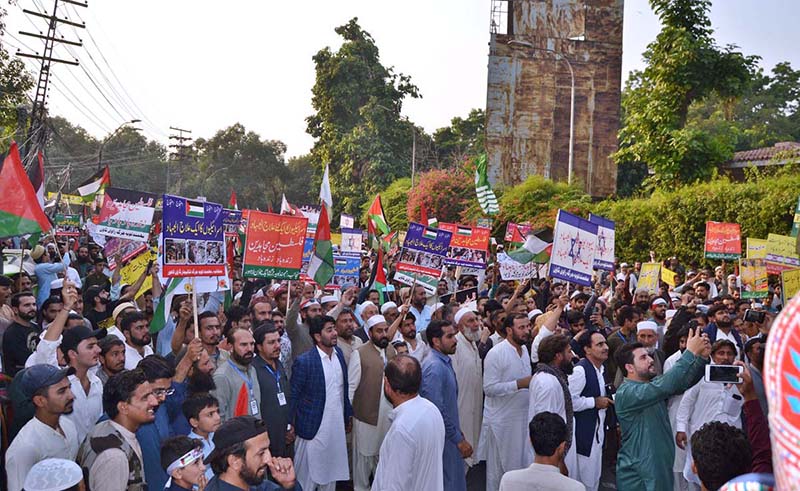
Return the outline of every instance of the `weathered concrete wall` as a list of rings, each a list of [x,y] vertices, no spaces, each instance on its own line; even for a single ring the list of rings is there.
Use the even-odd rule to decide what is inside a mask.
[[[573,181],[582,184],[588,194],[600,197],[615,193],[617,167],[609,157],[617,148],[621,79],[623,0],[512,0],[513,34],[493,34],[490,45],[487,97],[487,147],[490,179],[515,185],[534,173],[566,182],[568,173],[571,74],[566,63],[551,52],[509,46],[508,42],[513,39],[530,43],[537,48],[552,50],[568,58],[574,69],[576,82]],[[585,40],[576,42],[568,38],[582,36]]]

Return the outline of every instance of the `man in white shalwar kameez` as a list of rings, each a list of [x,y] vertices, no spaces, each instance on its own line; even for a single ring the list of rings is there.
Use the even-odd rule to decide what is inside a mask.
[[[686,451],[674,442],[675,450],[675,456],[673,468],[674,480],[674,491],[689,491],[689,484],[683,475],[686,457]],[[680,349],[667,358],[664,364],[664,374],[675,365],[682,355],[686,348],[686,343],[688,336],[688,330],[685,326],[679,334],[679,345]],[[682,393],[677,395],[670,397],[668,401],[668,414],[673,434],[676,434],[676,421],[678,409],[684,394]]]
[[[555,334],[548,337],[540,344],[538,353],[539,364],[530,384],[528,420],[530,421],[537,414],[544,412],[549,412],[560,415],[567,424],[569,447],[563,463],[567,470],[574,469],[577,463],[574,440],[574,420],[571,397],[567,385],[567,378],[573,371],[570,340],[566,335]],[[528,463],[533,462],[533,448],[529,446]],[[570,397],[568,403],[565,395]]]
[[[530,356],[525,344],[530,341],[530,322],[526,315],[513,313],[508,315],[504,324],[506,331],[506,339],[490,350],[485,359],[484,382],[485,401],[483,423],[477,454],[477,460],[486,460],[487,470],[486,491],[497,491],[504,472],[525,468],[532,459],[529,448],[530,444],[526,430],[528,426],[528,407],[529,401],[528,388],[531,378]]]
[[[389,345],[388,326],[384,317],[380,315],[374,315],[367,320],[366,327],[370,338],[368,342],[352,353],[348,367],[349,396],[354,409],[352,451],[353,484],[355,491],[368,491],[370,487],[370,477],[376,470],[382,442],[389,428],[388,417],[393,408],[383,393],[383,373],[385,365],[397,354]]]
[[[476,344],[481,336],[481,325],[475,313],[463,307],[455,315],[454,320],[459,330],[456,336],[457,342],[457,348],[455,354],[451,355],[452,367],[455,373],[458,387],[458,396],[457,403],[460,426],[465,440],[474,446],[478,445],[482,425],[484,400],[483,383],[483,366]],[[465,459],[467,466],[472,467],[480,461],[473,455]]]

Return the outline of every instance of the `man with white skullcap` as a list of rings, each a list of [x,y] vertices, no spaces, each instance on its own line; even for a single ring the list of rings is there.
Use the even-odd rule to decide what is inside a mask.
[[[80,486],[83,481],[83,474],[79,465],[73,461],[64,459],[51,458],[39,462],[33,466],[25,479],[23,488],[27,491],[69,491],[73,489],[84,489]]]
[[[367,333],[368,329],[366,326],[367,321],[372,317],[379,314],[379,309],[373,302],[366,300],[357,306],[356,313],[360,318],[360,322],[361,326],[353,333],[365,343],[367,343],[369,337]]]
[[[645,347],[654,361],[655,370],[657,375],[663,374],[663,367],[667,357],[663,351],[657,348],[658,345],[659,327],[656,322],[648,320],[649,321],[642,321],[637,324],[637,341]]]
[[[461,430],[466,441],[477,447],[479,440],[483,416],[483,367],[478,345],[481,339],[481,324],[476,314],[467,308],[463,308],[456,312],[454,320],[459,332],[456,336],[457,346],[455,354],[451,355],[452,367],[456,375],[458,390],[458,412]],[[474,455],[464,459],[471,468],[479,462]]]
[[[353,406],[354,417],[353,426],[353,442],[352,459],[353,483],[355,491],[368,491],[370,486],[369,476],[376,471],[381,444],[389,426],[387,417],[392,408],[391,404],[385,398],[383,390],[383,376],[386,363],[396,355],[395,350],[389,345],[388,326],[383,315],[373,315],[366,320],[366,328],[369,332],[368,341],[352,353],[348,368],[349,396]]]
[[[386,318],[387,324],[392,325],[397,318],[400,314],[397,304],[394,302],[390,301],[383,304],[380,309],[380,313]]]

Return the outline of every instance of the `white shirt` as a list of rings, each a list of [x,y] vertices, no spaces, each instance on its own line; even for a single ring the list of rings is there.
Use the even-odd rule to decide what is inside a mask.
[[[585,397],[579,396],[586,386],[587,380],[587,375],[583,366],[575,366],[573,372],[568,378],[568,385],[571,396],[574,413],[595,408],[595,401],[594,397]],[[595,433],[597,438],[593,441],[602,447],[604,439],[604,424],[606,413],[606,409],[598,409],[598,420]],[[602,364],[600,368],[594,367],[594,374],[589,374],[596,377],[600,390],[600,396],[605,398],[606,394],[605,385],[603,374],[605,369]]]
[[[548,465],[534,463],[526,468],[507,472],[503,477],[500,483],[500,491],[585,491],[585,486],[579,482],[562,475],[557,467]]]
[[[132,347],[126,342],[125,345],[125,370],[131,370],[135,369],[139,362],[145,357],[154,354],[153,348],[149,345],[144,346],[144,356],[140,355],[136,349]]]
[[[458,398],[457,402],[460,426],[465,439],[475,448],[480,440],[481,426],[482,428],[484,395],[483,390],[483,365],[475,344],[469,341],[459,332],[456,336],[457,343],[455,355],[451,355],[452,366],[455,373],[458,387]],[[479,462],[474,455],[464,460],[470,467]]]
[[[532,343],[531,352],[531,363],[538,363],[538,348],[542,341],[547,337],[553,335],[553,331],[550,331],[546,326],[542,326],[534,339]]]
[[[70,383],[72,392],[74,397],[73,408],[73,412],[67,415],[62,416],[62,420],[66,418],[73,423],[77,431],[78,437],[78,441],[82,443],[85,438],[92,429],[103,413],[103,406],[102,402],[103,392],[103,384],[93,371],[90,370],[87,374],[90,383],[89,394],[85,392],[79,379],[74,375],[68,376]]]
[[[379,461],[372,486],[373,491],[403,491],[411,489],[415,490],[438,491],[443,490],[443,462],[442,457],[444,445],[445,431],[443,419],[437,407],[426,399],[417,396],[396,407],[390,415],[391,426],[381,447]]]
[[[395,334],[393,341],[401,341],[405,342],[408,347],[409,351],[409,355],[417,359],[419,362],[421,364],[428,353],[429,349],[428,345],[423,341],[420,333],[417,333],[415,337],[416,344],[416,348],[412,347],[410,342],[403,337],[399,330]]]
[[[688,390],[684,394],[676,415],[676,432],[685,432],[688,438],[704,424],[713,421],[726,423],[741,429],[741,412],[744,401],[735,384],[725,384],[709,382],[702,380]]]
[[[362,456],[374,456],[379,455],[381,445],[388,430],[389,424],[388,416],[393,408],[381,390],[377,425],[372,425],[353,417],[353,430],[355,443],[354,447]],[[352,353],[348,367],[349,397],[352,404],[354,395],[361,381],[361,371],[360,352],[357,350]],[[385,350],[379,349],[373,343],[368,342],[379,354],[385,366],[386,362]]]
[[[683,398],[683,393],[668,398],[668,415],[673,435],[677,432],[676,427],[676,422],[678,409]],[[675,452],[675,458],[673,468],[673,472],[682,472],[684,468],[686,456],[686,451],[677,446],[674,442]],[[663,369],[664,373],[673,368],[683,353],[679,350],[666,358]]]
[[[484,361],[484,378],[483,387],[485,395],[483,422],[477,453],[478,459],[491,458],[493,452],[488,451],[493,444],[498,449],[502,462],[501,469],[519,469],[529,464],[533,457],[529,452],[528,412],[529,400],[529,392],[527,388],[517,389],[517,380],[532,375],[527,348],[523,345],[519,352],[508,340],[504,340],[490,350]]]
[[[574,431],[574,421],[568,422],[566,416],[566,409],[563,389],[558,379],[553,375],[546,373],[538,373],[532,378],[529,390],[530,398],[529,402],[528,421],[530,421],[535,415],[545,411],[555,413],[562,417],[567,424],[571,424]],[[573,468],[577,463],[577,459],[576,448],[573,431],[572,443],[565,458],[565,463],[568,469]],[[531,444],[528,443],[530,461],[533,462],[533,450]]]
[[[25,478],[34,464],[48,458],[59,458],[74,461],[77,455],[79,444],[78,436],[74,425],[62,415],[58,423],[64,435],[34,417],[22,427],[8,449],[6,455],[6,466],[8,491],[21,491]]]

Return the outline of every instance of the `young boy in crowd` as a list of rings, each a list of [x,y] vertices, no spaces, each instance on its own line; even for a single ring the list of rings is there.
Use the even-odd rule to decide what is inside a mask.
[[[202,450],[204,460],[213,451],[214,447],[213,439],[214,433],[219,427],[221,423],[221,417],[219,411],[219,404],[216,398],[207,393],[201,393],[190,396],[182,405],[182,410],[192,429],[188,436],[189,438],[202,440]],[[213,472],[210,466],[205,470],[207,479],[213,478]]]
[[[203,446],[200,440],[190,438],[186,436],[175,436],[164,441],[161,448],[161,464],[170,478],[165,491],[192,491],[196,485],[202,490],[207,482],[206,473],[206,468],[203,462]]]

